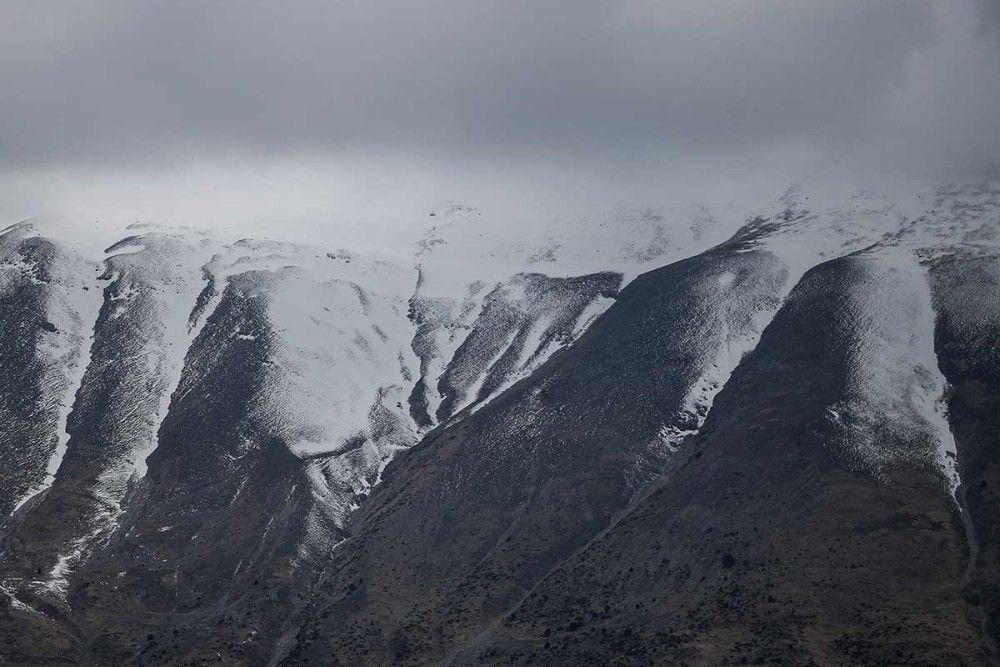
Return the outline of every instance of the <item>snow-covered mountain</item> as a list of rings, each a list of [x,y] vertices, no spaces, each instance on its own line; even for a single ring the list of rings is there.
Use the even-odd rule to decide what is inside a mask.
[[[0,232],[0,632],[9,661],[318,663],[604,661],[614,645],[639,662],[738,661],[740,656],[820,663],[885,658],[873,635],[909,622],[897,649],[921,651],[929,663],[990,658],[997,635],[996,505],[1000,311],[1000,184],[989,183],[906,197],[818,195],[799,188],[733,219],[703,209],[605,211],[540,227],[511,224],[453,203],[431,211],[392,249],[233,238],[219,232],[138,224],[123,228],[50,220],[19,222]],[[862,593],[846,569],[866,571],[866,591],[894,614],[859,614]]]
[[[262,356],[239,417],[276,440],[300,461],[314,498],[317,527],[302,548],[326,548],[340,539],[344,518],[369,492],[394,454],[413,445],[423,432],[468,407],[478,406],[539,366],[555,350],[573,341],[614,298],[624,277],[618,272],[566,273],[611,264],[633,273],[671,250],[662,218],[626,214],[628,237],[591,239],[607,256],[594,260],[594,247],[568,247],[546,238],[534,249],[521,239],[485,238],[478,210],[451,204],[431,214],[425,230],[395,254],[254,239],[230,239],[203,230],[136,223],[118,231],[65,220],[31,220],[3,230],[4,325],[10,328],[4,425],[3,515],[13,534],[46,533],[54,515],[66,528],[46,543],[31,564],[47,573],[33,582],[61,593],[68,573],[89,549],[110,539],[147,473],[147,458],[156,451],[172,406],[206,399],[205,378],[213,374],[221,348]],[[248,436],[223,455],[236,462],[254,445]],[[229,330],[224,306],[236,302],[256,315],[232,317]],[[705,232],[694,226],[675,243],[697,244]],[[219,474],[232,468],[224,459]]]

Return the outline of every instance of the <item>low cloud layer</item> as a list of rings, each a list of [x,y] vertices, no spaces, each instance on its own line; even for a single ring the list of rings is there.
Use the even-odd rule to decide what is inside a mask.
[[[828,169],[951,180],[990,171],[1000,162],[1000,12],[991,0],[792,1],[594,0],[425,1],[143,2],[117,1],[46,3],[6,0],[0,25],[0,177],[0,211],[9,214],[104,177],[99,189],[110,190],[115,179],[159,181],[167,193],[180,180],[231,167],[230,186],[238,191],[241,170],[270,174],[281,165],[316,166],[309,182],[338,177],[338,190],[373,179],[444,184],[474,172],[478,181],[549,174],[568,194],[601,181],[609,193],[634,182],[649,184],[685,173],[754,175],[755,170],[774,170],[776,180]],[[291,200],[296,189],[274,182]],[[307,199],[324,196],[319,187]]]

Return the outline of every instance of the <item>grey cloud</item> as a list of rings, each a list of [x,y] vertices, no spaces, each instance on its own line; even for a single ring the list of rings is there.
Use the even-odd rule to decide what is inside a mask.
[[[982,31],[996,37],[1000,38],[1000,3],[995,0],[976,0],[976,7]]]
[[[319,152],[397,150],[456,154],[525,151],[580,157],[653,154],[665,150],[723,150],[797,138],[819,141],[849,133],[901,78],[907,58],[934,38],[934,16],[927,1],[909,0],[818,2],[545,1],[467,2],[463,0],[337,2],[102,2],[92,3],[7,2],[0,34],[0,125],[3,129],[0,159],[8,164],[180,159],[211,153],[286,154],[297,151]]]

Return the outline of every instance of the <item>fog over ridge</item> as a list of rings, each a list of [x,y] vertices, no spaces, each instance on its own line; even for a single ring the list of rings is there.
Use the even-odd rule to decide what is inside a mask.
[[[391,229],[420,218],[437,202],[459,200],[540,221],[594,207],[643,206],[743,191],[767,202],[793,182],[888,188],[901,181],[940,183],[977,178],[996,170],[1000,153],[1000,12],[987,0],[809,3],[778,0],[703,3],[686,0],[466,3],[454,0],[350,2],[73,2],[54,5],[6,0],[0,25],[0,128],[0,211],[8,221],[48,212],[240,226],[282,225],[300,236],[332,234],[349,221]]]

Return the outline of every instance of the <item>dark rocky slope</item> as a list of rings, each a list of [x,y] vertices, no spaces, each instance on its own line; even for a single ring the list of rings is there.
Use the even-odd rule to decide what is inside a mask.
[[[290,663],[336,659],[346,664],[442,660],[503,617],[551,569],[602,530],[666,464],[674,450],[662,437],[664,426],[677,428],[692,417],[682,410],[690,391],[711,364],[714,351],[728,343],[723,332],[750,329],[753,318],[777,308],[789,273],[770,253],[751,250],[743,238],[712,251],[642,276],[623,290],[617,302],[570,349],[558,354],[532,376],[483,409],[433,433],[387,471],[387,479],[356,516],[356,534],[337,550],[309,609],[309,621],[299,634],[299,646]]]
[[[952,386],[948,410],[958,449],[962,485],[957,492],[962,504],[970,554],[961,582],[964,595],[976,611],[976,617],[995,659],[1000,659],[1000,510],[1000,258],[995,257],[959,257],[937,262],[931,269],[932,286],[940,315],[937,328],[938,347],[942,370]]]
[[[637,507],[538,585],[504,620],[502,627],[465,648],[463,659],[571,664],[589,663],[830,664],[950,664],[987,661],[987,645],[959,586],[966,557],[957,507],[944,488],[940,470],[915,455],[884,466],[878,476],[854,465],[840,446],[854,416],[831,419],[829,409],[850,392],[855,353],[850,333],[867,314],[844,307],[872,259],[860,257],[834,261],[810,271],[719,397],[701,434],[683,448],[681,460]],[[878,434],[878,447],[918,453],[928,445],[920,431],[908,434],[889,427]]]

